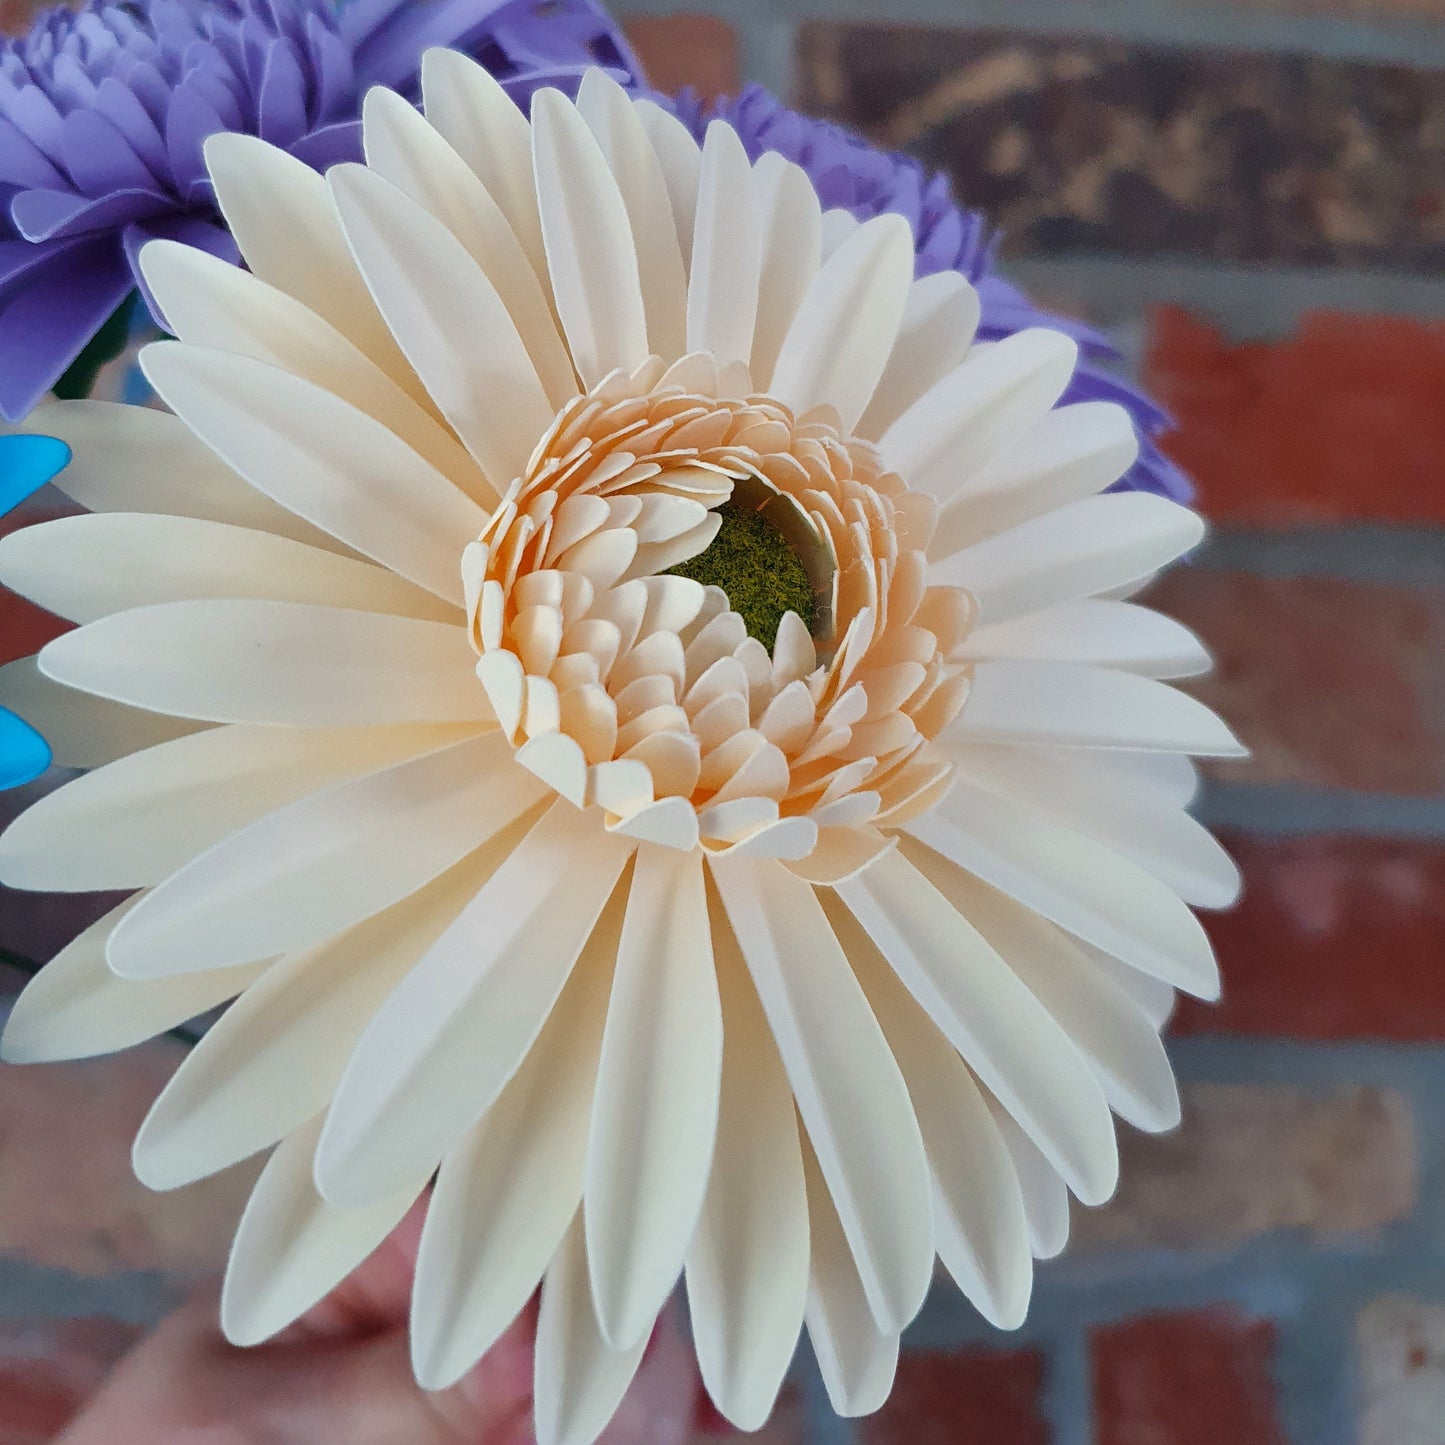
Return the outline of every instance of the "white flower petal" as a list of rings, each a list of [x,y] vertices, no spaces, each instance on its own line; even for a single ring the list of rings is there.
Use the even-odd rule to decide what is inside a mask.
[[[603,1337],[620,1350],[645,1337],[678,1278],[702,1206],[717,1127],[722,1045],[722,1024],[700,855],[643,845],[637,852],[618,949],[616,975],[607,1017],[588,1150],[585,1220],[593,1293]]]
[[[1197,919],[1172,890],[1134,863],[1071,828],[1051,822],[1040,810],[960,782],[934,811],[908,823],[906,829],[932,849],[1073,934],[1146,973],[1207,999],[1218,997],[1218,971],[1208,939]]]
[[[534,95],[532,107],[533,163],[544,239],[558,313],[579,375],[586,386],[594,385],[618,367],[631,371],[649,356],[646,315],[635,247],[626,206],[597,142],[574,107],[557,91],[543,88]]]
[[[591,1445],[612,1417],[638,1369],[648,1342],[646,1335],[627,1350],[614,1351],[600,1334],[590,1292],[583,1223],[579,1212],[547,1272],[543,1287],[536,1342],[533,1396],[537,1445]]]
[[[812,888],[777,863],[733,858],[711,860],[710,866],[725,909],[775,1037],[803,1119],[831,1191],[874,1316],[888,1333],[900,1331],[921,1306],[931,1276],[933,1247],[927,1163],[912,1106],[897,1065]]]
[[[774,151],[765,151],[754,165],[752,177],[757,197],[761,243],[761,264],[750,367],[753,378],[760,380],[772,375],[785,338],[821,262],[821,212],[818,199],[806,172]]]
[[[517,328],[551,404],[558,409],[577,394],[576,376],[541,279],[505,213],[476,173],[410,103],[396,93],[377,87],[364,100],[364,140],[368,168],[391,182],[447,226],[491,282]],[[532,198],[530,225],[536,233],[537,257],[541,259],[540,230]],[[521,154],[530,179],[529,147],[523,127]]]
[[[720,119],[709,124],[703,146],[687,298],[686,349],[690,352],[707,352],[721,362],[747,360],[751,354],[758,303],[761,251],[758,205],[748,158],[735,129]]]
[[[200,731],[206,724],[137,709],[62,685],[41,674],[35,655],[0,666],[0,704],[22,716],[45,737],[57,767],[96,768],[136,751]]]
[[[263,975],[270,961],[156,981],[125,981],[111,971],[105,960],[105,948],[112,931],[140,899],[134,896],[83,931],[33,977],[12,1005],[0,1046],[0,1059],[13,1064],[57,1061],[116,1052],[164,1032],[235,996]]]
[[[701,150],[689,131],[677,118],[650,100],[644,98],[634,101],[634,107],[659,159],[671,202],[678,239],[684,265],[690,268],[694,241],[694,224],[701,170]]]
[[[1034,327],[991,344],[975,346],[963,363],[924,393],[885,432],[878,443],[886,464],[899,473],[913,490],[923,491],[945,503],[964,487],[972,472],[1048,412],[1062,395],[1077,362],[1077,344],[1061,333]]]
[[[1248,753],[1218,716],[1194,698],[1163,683],[1120,671],[1074,663],[1019,661],[978,662],[963,710],[948,729],[948,736],[961,742],[1025,742],[1048,746],[1071,746],[1189,753],[1208,756],[1241,757]]]
[[[895,344],[874,394],[856,429],[858,435],[871,440],[878,438],[920,397],[962,363],[972,343],[980,315],[980,300],[972,285],[958,271],[946,270],[921,278],[910,288]]]
[[[807,1296],[809,1272],[808,1214],[796,1112],[788,1079],[731,930],[718,918],[712,930],[724,1019],[721,1101],[716,1146],[703,1210],[687,1256],[686,1273],[689,1312],[702,1379],[718,1410],[740,1430],[757,1430],[766,1422],[795,1352]]]
[[[444,1388],[455,1382],[491,1347],[533,1294],[582,1201],[588,1132],[616,949],[625,898],[619,889],[593,933],[535,1044],[494,1104],[443,1159],[422,1234],[413,1295],[412,1352],[417,1378],[425,1388]]]
[[[112,615],[54,639],[40,654],[40,668],[51,680],[137,707],[215,722],[250,722],[317,727],[425,722],[473,722],[482,727],[490,717],[484,692],[468,665],[470,653],[463,629],[446,624],[356,611],[265,601],[205,599],[146,607]]]
[[[143,887],[158,883],[202,851],[265,814],[346,777],[361,775],[429,750],[459,734],[454,730],[431,728],[312,730],[234,726],[209,729],[127,756],[77,778],[31,805],[0,837],[0,874],[11,887],[72,891]]]
[[[980,625],[995,623],[1141,579],[1196,546],[1204,538],[1205,526],[1198,514],[1164,498],[1138,491],[1086,498],[1055,509],[960,551],[930,567],[929,581],[967,588],[978,604]]]
[[[423,887],[534,805],[541,791],[530,776],[510,765],[505,741],[496,733],[442,746],[422,756],[327,788],[263,817],[195,859],[148,895],[117,929],[108,946],[108,962],[122,976],[145,978],[229,965],[322,943],[336,932],[371,917]]]
[[[1192,677],[1208,672],[1212,664],[1207,649],[1195,633],[1173,619],[1135,604],[1098,598],[1082,598],[983,626],[970,633],[955,656],[967,661],[1006,660],[1061,661],[1116,668],[1156,679]]]
[[[261,598],[460,622],[457,610],[386,569],[264,532],[183,516],[119,513],[99,513],[66,517],[20,529],[0,539],[0,577],[8,587],[62,617],[81,624],[130,608],[197,598]]]
[[[519,842],[511,840],[475,898],[376,1014],[353,1055],[334,1100],[318,1155],[318,1185],[338,1205],[356,1204],[385,1195],[417,1170],[430,1170],[495,1099],[535,1041],[634,849],[603,831],[579,828],[577,810],[559,800]]]
[[[1021,1187],[1027,1218],[1031,1249],[1035,1259],[1051,1259],[1060,1254],[1067,1243],[1070,1224],[1070,1206],[1068,1190],[1063,1180],[1004,1107],[989,1094],[985,1099],[1010,1156]]]
[[[891,1390],[897,1366],[899,1338],[896,1332],[881,1332],[874,1319],[867,1294],[817,1159],[809,1147],[804,1156],[810,1226],[811,1277],[806,1308],[807,1330],[834,1413],[846,1418],[866,1415],[880,1408]]]
[[[687,279],[663,167],[630,97],[603,69],[594,67],[584,72],[577,98],[577,108],[595,135],[619,187],[629,215],[644,297],[650,348],[654,354],[671,359],[687,352]]]
[[[1012,1162],[979,1088],[962,1059],[906,988],[854,919],[835,901],[827,908],[908,1083],[933,1173],[937,1251],[959,1286],[991,1324],[1004,1329],[1018,1328],[1024,1318],[1032,1288],[1032,1267],[1023,1197]]]
[[[210,1175],[277,1142],[327,1106],[360,1032],[387,995],[454,918],[474,888],[465,861],[401,903],[320,944],[282,957],[224,1013],[188,1054],[148,1112],[134,1143],[133,1162],[138,1179],[154,1190],[173,1189]]]
[[[972,925],[907,857],[895,850],[838,890],[838,897],[854,915],[902,981],[973,1070],[1017,1119],[1084,1202],[1098,1203],[1110,1196],[1117,1180],[1118,1160],[1113,1127],[1104,1094],[1067,1034]]]
[[[159,342],[144,348],[141,364],[153,386],[194,431],[254,485],[353,548],[452,603],[462,602],[458,557],[484,527],[487,515],[451,481],[378,421],[310,383],[253,359],[173,342]]]
[[[440,410],[487,476],[494,494],[481,500],[494,506],[513,478],[521,474],[534,447],[551,422],[554,410],[516,325],[494,284],[442,222],[376,173],[359,164],[333,166],[327,180],[348,241],[380,311]]]
[[[911,230],[900,216],[881,216],[863,225],[824,262],[812,281],[783,342],[768,391],[799,413],[824,403],[837,409],[845,435],[851,431],[872,397],[897,336],[912,279],[914,258]]]
[[[1080,941],[1079,946],[1098,968],[1123,990],[1156,1030],[1162,1030],[1174,1011],[1177,1000],[1176,991],[1171,985],[1133,968],[1101,950]]]
[[[57,437],[71,447],[72,459],[53,485],[90,511],[176,514],[260,530],[334,551],[350,552],[326,531],[311,525],[248,483],[197,437],[177,416],[154,408],[91,400],[46,402],[32,411],[20,429]]]
[[[320,1126],[319,1117],[290,1135],[273,1154],[251,1194],[232,1246],[221,1298],[221,1324],[228,1341],[243,1346],[258,1344],[276,1334],[325,1297],[386,1238],[421,1192],[426,1180],[419,1179],[367,1208],[342,1211],[331,1208],[316,1193],[311,1180],[312,1159]]]

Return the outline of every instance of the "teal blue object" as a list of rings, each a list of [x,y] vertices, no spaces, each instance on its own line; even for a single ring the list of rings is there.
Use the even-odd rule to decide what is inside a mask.
[[[70,449],[65,443],[55,438],[41,435],[11,435],[0,438],[0,515],[4,515],[56,476],[70,460]]]
[[[55,477],[70,460],[71,453],[65,443],[52,437],[37,435],[11,435],[0,437],[0,515],[5,514]],[[0,790],[12,788],[33,780],[51,764],[51,751],[42,736],[21,718],[4,708],[0,708]]]

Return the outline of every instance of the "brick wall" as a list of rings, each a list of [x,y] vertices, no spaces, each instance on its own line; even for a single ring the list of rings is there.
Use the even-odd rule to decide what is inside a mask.
[[[1445,533],[1445,3],[1417,0],[715,0],[680,18],[664,0],[620,4],[657,80],[725,92],[746,75],[912,149],[954,172],[960,191],[1008,223],[1008,263],[1035,291],[1107,328],[1180,419],[1172,450],[1195,475],[1216,531],[1201,557],[1157,585],[1158,602],[1203,632],[1221,660],[1204,689],[1254,748],[1253,760],[1212,776],[1201,805],[1245,866],[1248,893],[1238,911],[1212,921],[1227,984],[1221,1007],[1181,1006],[1170,1046],[1184,1085],[1184,1126],[1167,1139],[1127,1134],[1121,1193],[1102,1211],[1076,1211],[1069,1254],[1041,1269],[1029,1323],[1013,1337],[989,1330],[951,1290],[939,1290],[910,1334],[892,1401],[868,1422],[834,1421],[806,1360],[763,1445],[1443,1445],[1445,1422]],[[116,1060],[5,1072],[0,1118],[0,1445],[46,1441],[133,1335],[221,1254],[246,1178],[155,1197],[130,1180],[127,1140],[182,1045],[164,1040]],[[41,958],[75,927],[75,915],[0,892],[0,945]],[[51,622],[0,598],[0,662],[33,649]],[[727,1437],[701,1419],[698,1444]]]

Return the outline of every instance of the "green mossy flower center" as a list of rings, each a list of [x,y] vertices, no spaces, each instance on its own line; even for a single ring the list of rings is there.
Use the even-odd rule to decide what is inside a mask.
[[[760,513],[729,501],[717,509],[723,522],[713,542],[699,555],[669,569],[670,574],[690,578],[702,584],[718,586],[727,595],[731,608],[742,618],[748,632],[771,652],[783,615],[792,610],[810,631],[814,626],[814,594],[802,562],[775,527]]]

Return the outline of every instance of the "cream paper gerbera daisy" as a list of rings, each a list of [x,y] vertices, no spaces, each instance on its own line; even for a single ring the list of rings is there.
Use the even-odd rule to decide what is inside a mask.
[[[972,346],[976,295],[952,272],[915,282],[907,223],[825,216],[803,172],[771,154],[751,166],[734,131],[715,122],[701,148],[663,111],[590,74],[575,105],[544,89],[526,120],[482,69],[447,51],[425,63],[425,119],[394,94],[373,91],[365,110],[366,163],[317,174],[253,138],[216,136],[207,149],[216,191],[250,271],[165,241],[146,248],[145,273],[178,338],[147,349],[145,370],[172,413],[84,402],[44,409],[33,422],[75,448],[67,486],[93,513],[26,529],[0,542],[4,581],[81,625],[0,681],[66,761],[95,768],[25,813],[0,842],[5,880],[22,888],[139,890],[52,962],[19,1001],[4,1042],[10,1060],[52,1059],[120,1048],[237,996],[174,1076],[135,1142],[140,1178],[169,1189],[273,1148],[238,1230],[221,1308],[231,1338],[255,1342],[282,1328],[356,1266],[434,1179],[412,1305],[415,1368],[428,1387],[458,1379],[541,1285],[535,1396],[543,1445],[590,1441],[610,1418],[681,1275],[706,1386],[726,1417],[746,1430],[765,1420],[805,1322],[837,1410],[876,1409],[938,1257],[988,1320],[1012,1327],[1025,1315],[1033,1259],[1063,1247],[1067,1195],[1102,1202],[1118,1172],[1112,1112],[1147,1130],[1175,1123],[1178,1100],[1158,1032],[1177,988],[1212,997],[1218,975],[1190,907],[1229,903],[1236,870],[1185,810],[1195,784],[1188,755],[1239,751],[1213,713],[1162,682],[1208,666],[1190,632],[1122,598],[1202,536],[1194,514],[1154,495],[1097,495],[1130,466],[1135,438],[1115,405],[1056,405],[1077,360],[1072,341],[1042,329]]]

